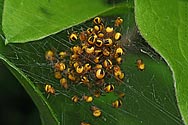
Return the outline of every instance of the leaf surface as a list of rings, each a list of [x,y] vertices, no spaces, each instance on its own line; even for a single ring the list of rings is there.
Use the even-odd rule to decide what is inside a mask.
[[[43,38],[49,35],[54,34],[62,30],[67,28],[85,21],[99,14],[114,8],[117,6],[112,4],[107,4],[107,3],[100,0],[95,0],[95,2],[91,2],[90,0],[68,0],[70,1],[64,0],[41,0],[37,1],[29,0],[5,0],[4,4],[3,19],[2,23],[3,27],[3,31],[5,35],[6,39],[6,44],[11,43],[22,43],[30,41],[32,41]]]
[[[184,0],[176,0],[166,1],[160,0],[156,1],[146,0],[138,1],[140,0],[135,0],[135,7],[136,21],[140,30],[141,33],[151,46],[155,48],[165,59],[167,61],[173,72],[177,99],[178,99],[178,103],[183,119],[187,125],[188,123],[188,86],[187,82],[188,80],[187,73],[186,73],[188,69],[188,48],[187,50],[188,44],[187,45],[188,37],[187,38],[188,31],[188,15],[187,17],[188,11],[188,1]]]
[[[116,86],[115,90],[120,91],[125,93],[125,96],[122,100],[123,104],[121,108],[116,109],[112,107],[112,102],[118,98],[118,95],[114,93],[105,94],[99,98],[95,98],[93,102],[89,104],[89,103],[82,102],[75,104],[71,101],[72,95],[80,95],[89,94],[87,88],[80,86],[73,86],[69,91],[65,90],[60,86],[59,81],[54,78],[53,70],[49,62],[46,61],[44,55],[47,50],[51,49],[55,49],[58,51],[67,50],[71,46],[68,40],[66,30],[62,32],[37,41],[23,44],[9,44],[5,46],[3,41],[0,42],[0,58],[5,62],[7,66],[18,79],[32,98],[39,110],[43,124],[72,125],[79,124],[83,121],[93,124],[97,124],[120,125],[124,124],[135,125],[141,124],[146,125],[157,125],[162,124],[179,125],[183,124],[179,112],[176,101],[173,83],[172,74],[165,62],[147,50],[148,46],[140,47],[143,41],[139,39],[133,40],[131,37],[134,32],[134,19],[133,10],[127,11],[125,6],[125,13],[123,15],[112,12],[108,12],[108,17],[110,14],[114,15],[108,19],[113,20],[113,16],[122,16],[126,22],[123,25],[123,40],[131,39],[133,46],[126,46],[126,54],[123,58],[124,61],[122,65],[123,70],[127,75],[120,86]],[[49,95],[45,93],[44,88],[46,83],[52,84],[56,90],[56,95]],[[90,109],[92,105],[99,107],[102,112],[102,116],[98,118],[94,117]],[[136,66],[136,59],[143,59],[146,67],[144,71],[139,71]],[[84,26],[88,24],[80,24],[75,28]],[[142,50],[146,49],[143,54],[140,50]]]

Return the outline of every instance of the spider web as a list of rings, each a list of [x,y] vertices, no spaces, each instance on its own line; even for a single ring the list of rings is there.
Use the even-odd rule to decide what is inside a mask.
[[[68,41],[67,32],[78,31],[89,28],[92,20],[63,31],[59,33],[37,41],[24,44],[11,44],[7,46],[11,48],[8,53],[4,53],[9,60],[14,63],[16,67],[20,68],[31,81],[41,90],[56,113],[58,118],[63,121],[62,125],[68,123],[68,120],[71,120],[70,116],[74,115],[76,119],[81,122],[80,119],[91,123],[114,124],[122,124],[122,120],[127,122],[129,125],[136,124],[145,124],[147,125],[156,123],[163,124],[183,124],[177,107],[173,85],[172,83],[162,83],[156,84],[162,79],[167,79],[168,82],[173,80],[165,77],[165,72],[156,73],[155,71],[149,70],[149,68],[154,68],[149,66],[142,72],[138,71],[135,66],[135,59],[140,58],[148,60],[148,64],[161,65],[165,65],[164,60],[141,38],[135,25],[131,23],[132,19],[134,17],[133,12],[130,12],[121,16],[127,21],[122,29],[123,34],[122,43],[127,53],[124,58],[122,66],[126,74],[126,78],[122,81],[122,85],[115,88],[118,91],[123,91],[126,96],[123,100],[123,106],[118,109],[112,108],[112,102],[118,98],[115,93],[106,94],[101,97],[90,104],[82,102],[75,104],[71,102],[71,98],[74,94],[80,96],[90,94],[90,92],[84,87],[80,85],[72,85],[69,90],[64,90],[59,83],[59,80],[55,79],[52,67],[52,63],[45,60],[45,52],[49,50],[53,50],[57,52],[64,50],[70,49],[74,44]],[[96,119],[91,114],[89,107],[93,105],[99,107],[102,111],[102,116]],[[52,84],[56,91],[56,95],[49,95],[44,92],[44,87],[46,83]],[[105,17],[107,24],[105,25],[110,25],[111,20],[115,19],[114,16]],[[62,104],[59,104],[60,100],[62,100]],[[168,71],[168,68],[163,68]],[[164,76],[165,78],[159,78]],[[80,114],[85,114],[81,116]],[[59,107],[55,106],[59,105]]]

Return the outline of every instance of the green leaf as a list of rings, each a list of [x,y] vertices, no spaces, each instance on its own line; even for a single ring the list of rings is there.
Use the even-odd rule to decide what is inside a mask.
[[[51,109],[51,108],[46,100],[46,98],[44,98],[41,92],[35,85],[34,87],[34,84],[24,75],[22,71],[16,67],[7,59],[2,55],[0,53],[0,59],[4,61],[4,63],[11,72],[18,80],[22,85],[27,92],[34,101],[35,105],[39,108],[40,108],[39,112],[41,117],[41,120],[43,124],[51,124],[56,125],[54,124],[59,124],[59,122],[54,114],[53,109]]]
[[[183,118],[183,119],[187,125],[188,123],[188,85],[187,83],[188,79],[187,75],[188,67],[188,43],[187,45],[188,37],[187,38],[188,30],[188,1],[184,0],[172,0],[168,1],[160,0],[156,1],[140,0],[135,0],[135,7],[136,21],[142,35],[154,49],[161,54],[168,63],[171,68],[173,72],[175,89],[176,89],[176,94],[178,101],[179,108]]]
[[[80,85],[72,87],[69,91],[65,90],[60,86],[59,81],[54,78],[53,70],[50,63],[46,61],[44,55],[47,50],[52,49],[59,51],[67,49],[71,46],[67,39],[67,30],[38,41],[21,44],[9,44],[5,46],[3,41],[0,41],[0,57],[12,72],[19,80],[26,90],[30,95],[37,106],[41,115],[42,122],[44,125],[53,124],[71,125],[80,124],[83,120],[92,124],[122,125],[126,124],[133,125],[143,124],[144,125],[157,125],[162,124],[179,125],[183,124],[179,112],[176,101],[173,83],[172,73],[166,63],[153,52],[139,37],[134,35],[134,26],[133,28],[134,20],[133,9],[128,10],[125,5],[125,13],[108,12],[103,15],[108,15],[109,22],[113,21],[114,17],[119,16],[124,17],[124,23],[122,28],[123,38],[122,36],[123,42],[131,40],[132,45],[128,46],[125,43],[126,54],[123,59],[124,61],[122,65],[123,71],[127,74],[121,86],[116,86],[115,90],[124,92],[125,96],[122,100],[123,104],[121,108],[117,109],[112,107],[112,102],[118,98],[115,93],[110,93],[95,99],[91,104],[86,103],[82,101],[82,102],[75,104],[71,101],[71,97],[76,94],[82,95],[89,94],[87,88]],[[99,118],[95,118],[92,114],[89,106],[94,105],[98,107],[102,110],[102,116]],[[44,87],[46,83],[52,84],[56,91],[56,95],[49,95],[44,92]],[[136,66],[136,59],[143,59],[146,67],[144,71],[139,71]],[[79,29],[81,27],[87,27],[88,23],[84,23],[73,28]],[[111,13],[113,16],[109,16]]]
[[[181,122],[176,102],[175,95],[173,85],[173,81],[170,70],[162,60],[158,59],[154,59],[148,56],[137,51],[129,51],[123,64],[124,70],[126,72],[127,76],[124,82],[121,86],[116,88],[117,91],[123,91],[126,95],[123,100],[123,106],[119,109],[114,109],[110,104],[118,97],[114,93],[108,94],[97,99],[97,97],[92,104],[87,104],[83,102],[75,104],[71,101],[71,97],[75,94],[81,93],[82,94],[87,93],[88,90],[81,87],[76,87],[71,91],[66,91],[61,89],[59,82],[54,79],[52,72],[49,68],[49,66],[43,56],[44,56],[45,51],[49,49],[51,45],[54,47],[60,46],[61,44],[57,45],[55,40],[52,44],[52,40],[45,40],[32,43],[28,43],[25,45],[7,45],[11,47],[7,50],[13,51],[8,54],[4,54],[13,63],[20,68],[17,68],[9,62],[8,65],[14,68],[10,69],[20,81],[32,98],[37,106],[41,114],[42,119],[44,124],[49,124],[50,121],[53,124],[62,124],[64,125],[69,124],[71,125],[78,124],[82,121],[86,121],[90,123],[101,124],[106,124],[110,125],[113,124],[121,125],[127,123],[131,125],[137,125],[141,123],[145,125],[150,124],[154,125],[165,124],[175,125],[183,123]],[[51,83],[55,87],[59,94],[54,96],[50,94],[50,97],[46,99],[47,96],[44,92],[44,83]],[[103,113],[101,118],[94,118],[90,110],[90,105],[95,105],[101,108]],[[136,67],[135,61],[140,58],[143,59],[146,66],[146,69],[143,71],[139,71]],[[5,58],[1,58],[6,62],[8,62]],[[45,44],[45,48],[41,47]],[[161,75],[161,70],[163,71]],[[21,73],[24,72],[25,74]]]
[[[95,2],[91,2],[90,0],[68,0],[70,1],[64,0],[41,0],[37,1],[31,0],[5,0],[4,6],[3,19],[3,30],[6,37],[6,44],[9,43],[23,43],[43,38],[49,35],[54,34],[62,30],[85,21],[99,14],[116,7],[111,4],[107,4],[103,1],[99,0],[95,0]]]
[[[85,121],[94,124],[122,125],[123,124],[136,125],[141,124],[146,125],[150,124],[155,125],[163,124],[178,125],[182,124],[176,101],[173,85],[173,81],[171,71],[163,60],[154,55],[148,53],[151,52],[142,53],[137,49],[134,46],[144,41],[140,40],[136,42],[133,41],[133,46],[125,46],[127,51],[122,65],[123,71],[127,74],[121,86],[116,86],[116,91],[122,91],[126,94],[122,100],[123,104],[121,108],[117,109],[112,107],[112,102],[118,98],[115,93],[106,94],[99,98],[95,98],[93,102],[90,104],[83,102],[75,104],[71,101],[71,97],[76,94],[83,95],[88,93],[88,89],[80,85],[74,86],[68,91],[61,88],[59,81],[54,78],[53,69],[51,69],[51,65],[46,61],[44,55],[47,50],[51,49],[55,49],[58,51],[69,49],[67,46],[71,46],[68,40],[66,30],[60,33],[38,41],[22,44],[9,44],[5,47],[1,41],[0,44],[1,53],[0,57],[6,62],[10,61],[9,65],[14,68],[18,75],[14,74],[20,81],[29,93],[32,95],[40,98],[32,98],[36,104],[42,100],[46,105],[37,105],[40,112],[47,115],[51,115],[50,119],[44,115],[41,115],[42,119],[47,121],[42,124],[47,124],[52,120],[53,124],[71,125],[80,124],[80,122]],[[133,32],[134,27],[130,27],[128,26],[134,22],[133,9],[130,12],[123,15],[125,21],[123,29],[123,34],[128,29],[132,29],[126,35],[125,33],[123,38],[132,39],[130,37]],[[44,87],[46,83],[52,84],[56,90],[57,94],[48,96],[44,91]],[[99,118],[95,118],[92,114],[89,106],[94,105],[98,107],[102,110],[102,116]],[[139,71],[136,66],[136,60],[142,58],[146,66],[145,71]],[[79,24],[76,28],[84,26],[88,24]],[[108,21],[113,20],[113,18],[109,16]],[[25,83],[22,79],[26,79]],[[145,46],[146,49],[149,46]],[[49,110],[45,109],[49,107]],[[6,57],[6,59],[1,57]]]

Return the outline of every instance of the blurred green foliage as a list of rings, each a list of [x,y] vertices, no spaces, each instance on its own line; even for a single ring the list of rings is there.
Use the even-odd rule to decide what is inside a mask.
[[[0,62],[0,87],[0,97],[1,101],[0,106],[0,117],[1,125],[40,125],[40,119],[38,111],[36,107],[33,102],[29,96],[18,81],[17,80],[4,65]]]

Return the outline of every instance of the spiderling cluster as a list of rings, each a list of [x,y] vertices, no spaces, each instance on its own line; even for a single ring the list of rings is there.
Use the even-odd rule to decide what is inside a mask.
[[[106,93],[113,92],[116,86],[122,85],[121,84],[120,80],[124,79],[124,73],[120,67],[122,60],[122,56],[125,52],[120,42],[122,34],[119,32],[120,26],[123,22],[123,18],[117,17],[114,21],[113,26],[106,26],[103,19],[99,17],[95,17],[93,20],[93,25],[85,30],[80,32],[74,31],[70,34],[68,39],[72,43],[78,43],[73,46],[69,49],[57,52],[50,50],[46,51],[45,56],[46,60],[52,62],[53,65],[52,68],[54,71],[54,77],[59,80],[60,84],[66,91],[71,85],[78,84],[85,86],[91,95],[79,97],[75,94],[72,98],[72,101],[76,103],[76,102],[81,101],[92,102],[94,98],[98,98],[101,94]],[[91,109],[93,113],[93,116],[97,117],[101,116],[101,110],[95,106],[92,106]],[[55,94],[55,90],[50,84],[46,84],[45,89],[47,93]],[[119,108],[122,104],[121,98],[112,102],[112,107]],[[108,79],[113,79],[118,82],[113,83],[109,83]]]

